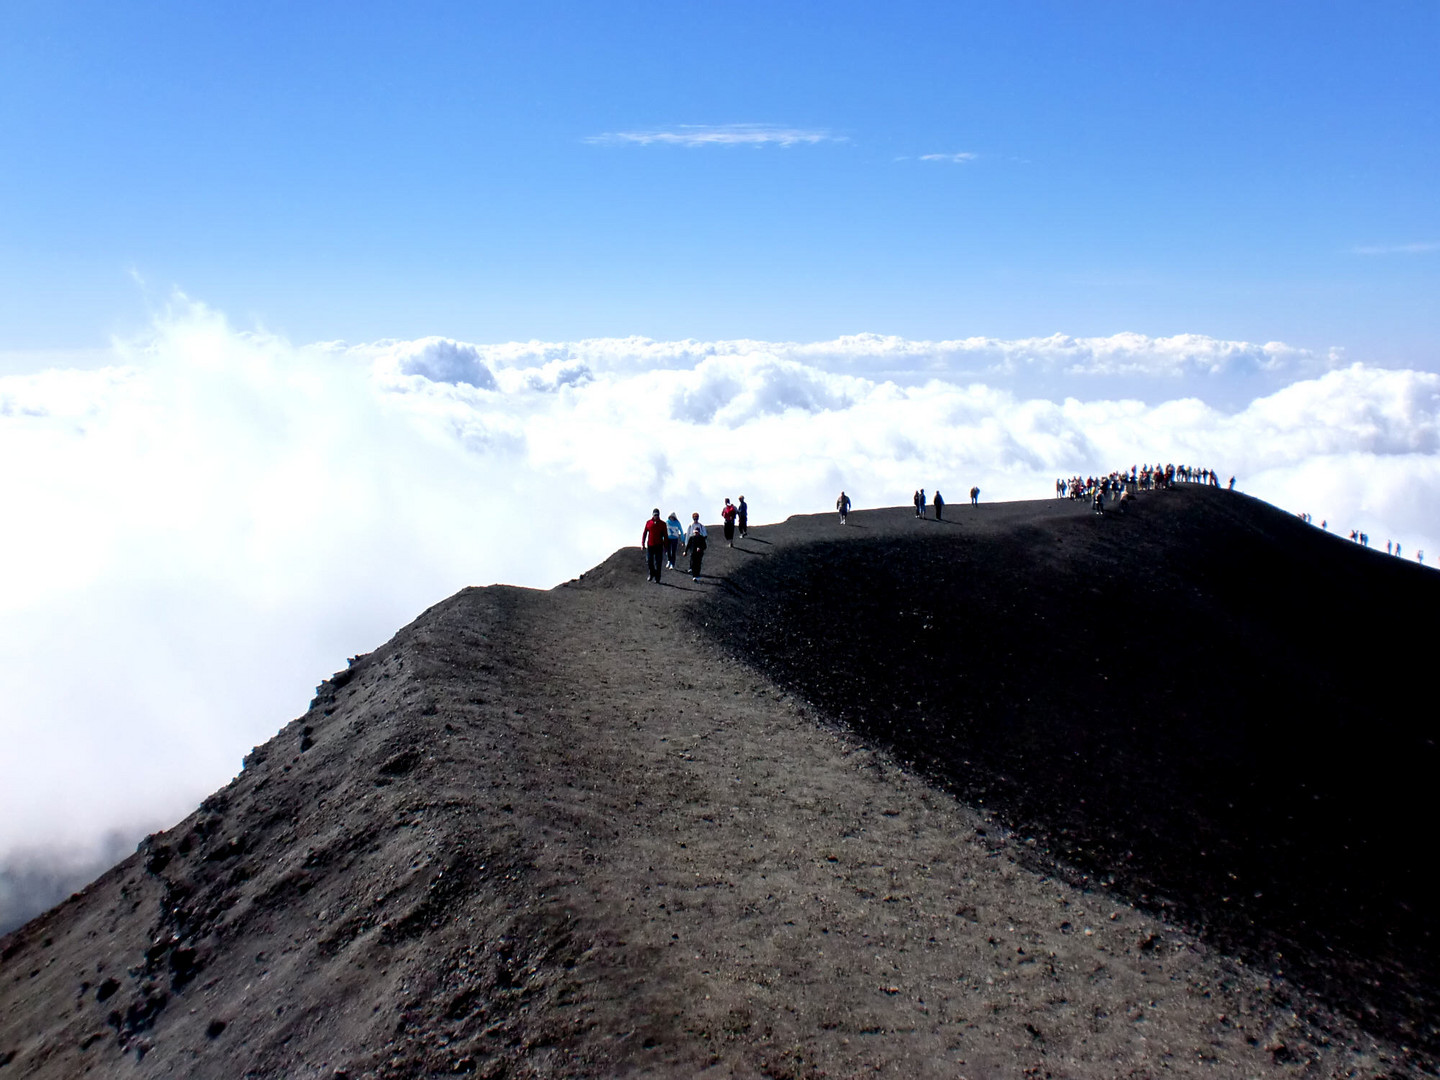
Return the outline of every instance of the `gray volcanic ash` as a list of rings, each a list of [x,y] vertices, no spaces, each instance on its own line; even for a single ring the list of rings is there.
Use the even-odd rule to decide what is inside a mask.
[[[846,1076],[897,1068],[916,1076],[1176,1074],[1381,1076],[1423,1066],[1270,970],[1240,961],[1040,852],[1002,820],[905,770],[711,637],[761,612],[795,610],[796,597],[756,591],[757,574],[778,573],[818,589],[806,567],[822,542],[929,547],[909,511],[855,513],[843,532],[831,514],[755,529],[732,549],[714,545],[703,582],[678,574],[648,586],[640,553],[623,550],[579,580],[546,593],[502,587],[463,590],[322,685],[310,710],[249,756],[243,773],[189,816],[62,905],[0,940],[0,1076],[338,1077],[699,1075]],[[1069,537],[1096,529],[1084,507],[1047,503],[980,507],[952,528],[982,553],[989,539],[1038,527]],[[1123,528],[1157,533],[1200,493],[1178,492]],[[801,680],[775,663],[775,641],[790,638],[798,656],[823,634],[755,632],[771,667],[791,687]],[[828,616],[854,631],[885,593]]]

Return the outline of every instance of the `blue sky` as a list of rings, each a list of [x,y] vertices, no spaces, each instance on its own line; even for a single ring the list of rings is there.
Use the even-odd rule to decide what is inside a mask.
[[[0,351],[89,347],[140,327],[174,287],[295,341],[445,335],[475,341],[625,336],[822,340],[857,331],[928,337],[1190,333],[1329,349],[1369,362],[1435,370],[1440,307],[1440,4],[1045,4],[74,3],[63,0],[6,0],[0,7]],[[602,137],[733,130],[807,133],[814,141],[684,145]]]

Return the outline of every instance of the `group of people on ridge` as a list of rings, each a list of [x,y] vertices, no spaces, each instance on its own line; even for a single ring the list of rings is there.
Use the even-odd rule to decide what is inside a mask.
[[[1124,491],[1168,489],[1177,482],[1194,482],[1216,487],[1220,486],[1219,476],[1212,469],[1172,464],[1145,466],[1132,465],[1129,469],[1116,470],[1104,476],[1075,477],[1056,480],[1056,498],[1085,499],[1093,500],[1097,491],[1104,497],[1118,496]],[[1228,489],[1234,490],[1235,476],[1229,478]]]
[[[1351,529],[1349,536],[1350,540],[1368,548],[1370,538],[1368,534],[1359,530]],[[1387,540],[1386,545],[1387,554],[1392,554],[1397,557],[1402,557],[1402,546],[1400,542]],[[1424,564],[1424,550],[1418,550],[1415,557],[1420,564]],[[1301,519],[1310,522],[1310,515],[1302,514]],[[1328,523],[1322,520],[1322,527],[1328,531]]]
[[[661,583],[663,570],[675,570],[682,547],[689,560],[689,571],[694,581],[699,581],[709,536],[698,512],[693,512],[690,524],[684,527],[673,510],[665,520],[661,520],[659,508],[655,508],[643,527],[641,545],[646,551],[648,581]],[[727,497],[722,512],[724,536],[728,545],[732,547],[736,531],[742,538],[748,534],[748,507],[743,495],[736,505]]]
[[[924,489],[920,489],[915,492],[912,500],[916,516],[922,518],[927,518],[927,504],[932,505],[935,511],[935,517],[937,521],[943,520],[943,512],[946,504],[941,492],[937,488],[932,499],[928,500]],[[980,491],[978,486],[972,486],[969,493],[971,506],[978,505],[978,498]],[[842,512],[842,522],[845,517]],[[845,497],[842,491],[842,499]]]

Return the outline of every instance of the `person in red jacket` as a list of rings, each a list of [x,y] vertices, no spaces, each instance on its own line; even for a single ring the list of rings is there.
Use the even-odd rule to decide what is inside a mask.
[[[723,530],[727,545],[733,547],[733,542],[735,531],[735,524],[738,511],[729,498],[726,498],[722,513]]]
[[[657,507],[645,524],[642,533],[642,546],[646,550],[648,580],[659,583],[662,575],[665,546],[668,534],[666,522],[661,519],[660,512]]]

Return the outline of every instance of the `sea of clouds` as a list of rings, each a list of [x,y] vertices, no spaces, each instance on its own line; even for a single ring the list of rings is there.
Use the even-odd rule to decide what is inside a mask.
[[[179,298],[141,339],[117,342],[102,365],[46,367],[0,377],[0,440],[5,518],[0,547],[0,930],[104,864],[146,832],[173,823],[237,771],[242,755],[305,709],[316,683],[461,586],[501,582],[546,588],[577,575],[638,535],[652,506],[716,520],[723,498],[745,494],[757,523],[830,508],[843,487],[859,507],[905,504],[917,486],[962,497],[976,483],[987,500],[1051,497],[1056,478],[1160,461],[1212,466],[1244,490],[1348,534],[1352,527],[1440,557],[1440,374],[1380,368],[1277,343],[1255,344],[1197,336],[918,341],[867,334],[814,343],[655,341],[640,338],[482,345],[443,339],[297,345],[270,334],[240,331],[206,306]]]

